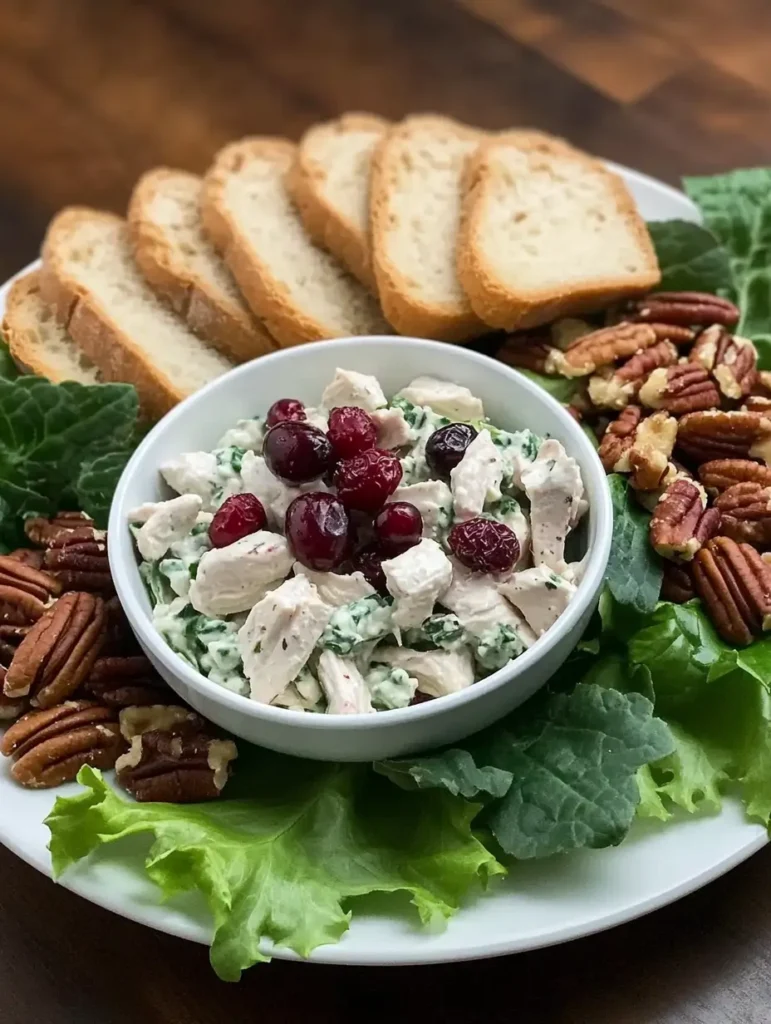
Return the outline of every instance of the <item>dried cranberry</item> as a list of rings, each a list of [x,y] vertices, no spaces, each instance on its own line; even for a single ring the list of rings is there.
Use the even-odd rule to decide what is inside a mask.
[[[415,694],[410,702],[410,706],[414,706],[434,699],[433,696],[422,692],[418,690]]]
[[[519,541],[511,529],[502,523],[481,517],[455,524],[448,535],[448,544],[453,553],[463,565],[477,572],[496,573],[510,570],[519,558],[520,552]]]
[[[225,547],[250,534],[265,528],[267,518],[263,503],[252,493],[240,493],[226,499],[215,514],[210,524],[208,533],[212,544],[215,548]]]
[[[422,540],[423,521],[420,511],[410,502],[398,501],[385,505],[375,519],[374,526],[376,536],[387,557],[393,557],[418,544]]]
[[[357,407],[343,407],[333,408],[329,415],[327,434],[339,459],[350,458],[366,450],[375,448],[377,443],[377,426],[366,411]]]
[[[338,495],[346,507],[374,513],[380,509],[399,484],[402,476],[402,469],[398,457],[391,452],[375,449],[370,449],[358,455],[340,462],[335,470],[334,481]]]
[[[426,441],[425,452],[426,460],[431,470],[440,475],[449,475],[452,469],[460,463],[468,447],[477,435],[477,431],[473,426],[463,423],[452,423],[433,432]]]
[[[333,495],[326,492],[308,492],[297,497],[288,506],[285,517],[285,532],[296,557],[303,565],[318,571],[330,571],[339,566],[347,557],[350,549],[350,524],[348,514],[340,501]]]
[[[382,562],[385,556],[376,544],[372,543],[362,548],[354,554],[351,560],[353,571],[360,571],[374,589],[383,594],[388,594],[385,575],[382,568]]]
[[[289,421],[306,421],[306,416],[305,407],[299,400],[291,398],[283,398],[274,402],[268,411],[266,418],[266,426],[271,427],[280,422]]]
[[[265,460],[269,468],[277,477],[291,484],[305,483],[320,478],[331,466],[333,459],[331,444],[323,431],[304,422],[292,421],[283,421],[270,428],[264,439],[263,452]]]

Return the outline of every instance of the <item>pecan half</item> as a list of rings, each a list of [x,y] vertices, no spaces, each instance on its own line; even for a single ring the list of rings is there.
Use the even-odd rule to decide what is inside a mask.
[[[89,594],[72,592],[64,595],[31,628],[20,644],[8,669],[4,685],[5,696],[16,698],[29,695],[33,706],[49,708],[65,699],[75,692],[90,672],[103,644],[106,619],[104,603],[101,598]]]
[[[42,569],[43,561],[43,552],[38,550],[26,548],[19,548],[9,553],[7,557],[20,561],[23,564],[28,565],[38,570]]]
[[[61,533],[51,540],[43,558],[44,567],[57,578],[64,591],[78,590],[104,594],[110,594],[115,592],[110,571],[107,550],[107,537],[106,532],[102,539],[81,540],[75,539],[75,531]]]
[[[0,622],[22,625],[36,621],[43,615],[53,598],[61,592],[61,584],[51,575],[8,555],[0,555]]]
[[[720,525],[721,513],[716,509],[707,509],[707,497],[701,486],[692,480],[677,479],[667,488],[654,509],[649,526],[650,543],[659,555],[672,561],[690,561],[705,542],[717,533]]]
[[[107,623],[103,648],[101,653],[106,657],[116,656],[120,657],[137,655],[141,654],[141,650],[134,634],[129,626],[128,621],[117,597],[113,596],[106,601],[105,606],[107,617]]]
[[[200,716],[183,708],[172,707],[128,708],[120,714],[122,735],[131,742],[130,750],[116,761],[116,773],[119,783],[138,801],[194,802],[213,799],[219,796],[229,776],[230,764],[238,754],[233,741],[214,738],[205,731],[207,724]]]
[[[92,698],[109,707],[120,709],[135,706],[148,706],[161,704],[169,695],[168,688],[146,657],[142,655],[123,657],[103,657],[96,660],[89,676],[83,685],[83,691]]]
[[[749,395],[741,407],[741,411],[746,411],[759,412],[768,416],[771,415],[771,397],[756,395]]]
[[[634,442],[637,429],[644,415],[641,407],[629,405],[621,412],[617,419],[609,424],[602,437],[598,453],[606,473],[629,471],[628,454]]]
[[[6,668],[0,665],[0,724],[14,720],[26,710],[28,705],[25,698],[21,698],[17,699],[6,697],[2,688],[6,673]]]
[[[72,701],[44,710],[32,710],[8,728],[0,745],[0,753],[15,760],[10,773],[21,785],[37,788],[55,787],[73,779],[84,765],[105,769],[114,766],[123,744],[115,713],[106,708],[86,701]]]
[[[756,367],[757,357],[755,346],[749,339],[733,336],[719,324],[714,324],[700,334],[689,355],[689,361],[698,364],[712,374],[722,393],[727,399],[738,400],[749,395],[755,384],[757,375]]]
[[[670,481],[669,477],[675,477],[669,460],[674,444],[677,431],[677,422],[665,412],[659,412],[645,419],[642,418],[642,410],[636,406],[628,406],[608,427],[601,441],[598,453],[606,472],[632,473],[631,485],[640,491],[652,491]]]
[[[691,412],[713,409],[719,407],[721,400],[717,387],[707,371],[699,365],[687,363],[654,369],[639,391],[639,400],[649,408],[665,410],[676,416]]]
[[[750,643],[754,635],[766,630],[771,626],[771,568],[751,545],[737,542],[727,537],[716,537],[709,541],[695,556],[692,567],[694,586],[698,595],[704,603],[719,634],[729,642],[744,646]]]
[[[678,351],[671,342],[664,340],[633,356],[615,370],[608,368],[590,378],[588,389],[592,403],[598,408],[623,409],[636,395],[651,373],[656,369],[674,364],[678,358]]]
[[[514,367],[526,369],[542,374],[546,372],[546,365],[553,348],[547,335],[515,334],[507,337],[496,353],[496,359]]]
[[[0,626],[0,665],[9,666],[13,658],[19,645],[26,635],[30,627],[26,626],[14,625],[3,622]]]
[[[28,538],[34,543],[40,546],[47,546],[54,539],[64,533],[68,533],[75,536],[79,540],[92,540],[102,535],[102,531],[96,530],[92,519],[82,512],[68,511],[61,511],[50,519],[42,517],[29,517],[24,524],[24,530]]]
[[[589,334],[579,338],[568,346],[564,353],[555,348],[552,349],[545,365],[545,372],[559,374],[570,377],[585,376],[594,372],[599,368],[630,357],[654,345],[659,340],[656,333],[650,325],[622,323],[594,331]]]
[[[695,593],[691,576],[690,569],[687,565],[681,565],[671,562],[667,562],[664,568],[660,599],[679,604],[685,603],[695,597]]]
[[[708,293],[692,292],[655,292],[633,301],[626,307],[630,318],[637,322],[655,322],[683,326],[709,326],[715,324],[731,327],[738,323],[740,316],[738,308],[730,301]]]
[[[709,494],[714,495],[719,493],[738,483],[747,482],[753,482],[766,486],[771,486],[771,468],[747,459],[719,459],[701,464],[698,469],[698,475],[700,480]]]
[[[756,482],[745,482],[733,485],[721,493],[715,500],[715,508],[720,510],[722,517],[721,533],[738,542],[750,543],[760,548],[768,548],[771,544],[771,486],[764,486]]]
[[[755,459],[768,463],[771,453],[771,419],[758,412],[710,410],[686,414],[678,423],[677,447],[688,457],[699,463],[715,460],[748,458]]]

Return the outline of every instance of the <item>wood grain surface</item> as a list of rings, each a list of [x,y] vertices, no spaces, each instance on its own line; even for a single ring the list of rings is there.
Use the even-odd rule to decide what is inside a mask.
[[[0,0],[0,279],[35,257],[49,216],[64,203],[85,203],[123,212],[133,183],[142,170],[161,163],[202,171],[219,145],[244,133],[283,133],[295,138],[311,122],[354,107],[394,117],[429,108],[490,128],[527,124],[565,135],[578,145],[667,179],[771,161],[771,4],[764,0],[215,0]],[[767,850],[705,890],[634,924],[565,946],[494,961],[410,969],[350,969],[278,963],[253,969],[238,987],[221,983],[209,971],[205,950],[114,917],[54,885],[0,849],[0,1024],[215,1024],[373,1021],[552,1022],[559,1024],[769,1024],[771,1017],[771,850]]]

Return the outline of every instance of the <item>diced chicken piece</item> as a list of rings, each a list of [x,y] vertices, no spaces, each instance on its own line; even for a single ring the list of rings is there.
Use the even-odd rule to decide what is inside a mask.
[[[265,431],[265,425],[263,420],[259,418],[238,420],[235,427],[229,429],[222,437],[218,443],[217,448],[234,446],[250,451],[261,452]]]
[[[295,562],[293,568],[295,575],[305,575],[316,588],[321,598],[333,608],[341,607],[359,599],[375,593],[374,589],[367,581],[361,572],[357,571],[349,574],[338,574],[331,572],[321,572],[312,570],[299,562]]]
[[[217,476],[217,459],[213,452],[196,451],[181,454],[161,464],[160,473],[168,485],[179,494],[196,494],[202,499],[203,507],[210,510],[214,486]]]
[[[361,408],[368,412],[387,406],[387,401],[377,378],[354,371],[337,368],[333,379],[323,391],[321,408],[328,411],[335,407],[352,406]]]
[[[460,462],[451,472],[451,486],[456,520],[467,520],[478,516],[482,513],[485,503],[499,500],[501,496],[500,486],[503,474],[503,460],[499,449],[493,444],[489,431],[483,428],[467,448]]]
[[[543,564],[558,574],[564,573],[567,567],[564,557],[566,535],[586,508],[583,498],[584,489],[577,461],[568,456],[560,442],[550,439],[543,443],[536,458],[522,474],[523,487],[531,503],[531,524],[533,560],[536,566]]]
[[[328,428],[328,416],[322,409],[314,407],[305,407],[306,418],[306,422],[320,430],[326,432]]]
[[[472,572],[452,558],[453,574],[452,583],[443,594],[441,604],[454,613],[464,628],[474,636],[479,637],[488,630],[499,625],[509,626],[519,635],[524,646],[529,647],[537,638],[524,619],[505,599],[498,590],[498,583],[493,577]]]
[[[129,521],[134,524],[142,524],[136,535],[137,547],[144,560],[154,561],[163,557],[171,545],[187,536],[195,524],[202,505],[202,499],[198,494],[188,493],[163,502],[144,504],[129,513]]]
[[[569,563],[564,574],[565,579],[577,586],[581,583],[588,565],[588,553],[580,561]]]
[[[499,585],[500,592],[522,613],[537,636],[541,635],[553,624],[566,608],[576,591],[576,586],[563,577],[551,571],[545,565],[540,565],[515,574]]]
[[[265,508],[270,525],[283,529],[285,513],[289,505],[298,495],[312,491],[328,491],[326,485],[320,480],[294,487],[289,486],[273,474],[268,467],[263,457],[248,450],[243,456],[241,471],[245,491],[253,494],[259,498]]]
[[[418,626],[432,613],[434,605],[452,581],[452,565],[439,544],[430,539],[423,539],[420,543],[392,559],[383,561],[382,566],[389,593],[394,597],[393,622],[397,627],[404,628]]]
[[[453,497],[449,487],[443,480],[432,480],[398,487],[391,496],[390,501],[404,501],[412,504],[420,511],[423,521],[423,536],[432,539],[443,536],[449,527],[452,520]]]
[[[428,406],[436,412],[454,421],[483,419],[484,415],[483,401],[473,395],[467,387],[428,376],[420,376],[411,381],[409,385],[399,392],[398,396],[418,406]]]
[[[327,699],[327,714],[345,714],[374,713],[370,698],[369,690],[362,675],[353,659],[342,657],[328,650],[324,650],[319,657],[318,668],[319,681]]]
[[[377,445],[380,449],[389,450],[402,447],[411,443],[415,438],[415,434],[406,419],[402,410],[398,408],[387,408],[376,410],[369,414],[375,423],[378,431],[378,440]]]
[[[294,681],[287,686],[271,703],[275,706],[283,707],[290,710],[307,711],[319,711],[324,694],[318,681],[306,666],[299,674]]]
[[[462,690],[474,683],[474,665],[471,653],[467,648],[457,651],[432,650],[420,651],[403,647],[378,647],[372,660],[377,663],[383,663],[402,668],[412,677],[418,680],[418,689],[427,695],[437,697]]]
[[[251,534],[225,547],[212,549],[201,556],[195,580],[191,584],[189,594],[190,602],[196,610],[215,618],[248,610],[265,596],[266,592],[278,581],[284,579],[290,571],[293,560],[286,538],[276,533],[263,530]]]
[[[270,704],[298,675],[306,663],[328,620],[331,610],[305,576],[296,576],[287,580],[255,604],[238,633],[238,642],[246,676],[250,684],[252,700]]]

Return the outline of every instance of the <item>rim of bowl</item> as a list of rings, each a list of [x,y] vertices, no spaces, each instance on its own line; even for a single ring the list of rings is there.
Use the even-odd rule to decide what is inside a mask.
[[[463,690],[409,707],[349,715],[299,714],[295,711],[258,702],[214,683],[183,661],[154,628],[150,616],[132,592],[128,574],[138,572],[138,564],[126,520],[126,494],[133,477],[157,437],[208,395],[227,388],[234,379],[251,372],[252,360],[217,378],[175,406],[147,434],[130,459],[119,480],[111,506],[108,529],[111,540],[108,551],[116,593],[133,630],[164,666],[197,692],[248,716],[307,729],[368,729],[397,726],[404,721],[425,719],[466,703],[510,683],[523,674],[574,628],[597,594],[603,580],[611,548],[613,515],[610,493],[598,454],[578,424],[551,395],[516,370],[475,351],[452,347],[468,361],[494,367],[496,372],[543,403],[568,435],[572,451],[581,451],[587,468],[582,470],[597,496],[590,505],[592,520],[586,551],[587,565],[575,596],[558,620],[524,653],[500,669]],[[281,350],[259,357],[259,363],[298,360],[317,347],[344,349],[374,342],[422,349],[437,356],[448,347],[447,343],[403,336],[369,335],[328,340]]]

